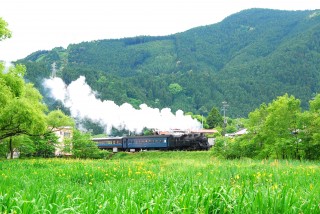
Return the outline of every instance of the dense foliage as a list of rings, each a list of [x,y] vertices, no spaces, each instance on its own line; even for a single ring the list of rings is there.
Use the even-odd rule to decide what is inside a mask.
[[[11,36],[11,32],[8,28],[8,26],[7,22],[0,17],[0,41],[4,39],[12,37]]]
[[[78,130],[74,129],[72,138],[66,140],[64,150],[69,153],[72,154],[73,157],[78,158],[85,158],[83,159],[90,158],[104,158],[109,155],[109,151],[100,150],[97,146],[97,145],[93,140],[92,142],[92,137],[90,133],[83,133]]]
[[[223,137],[216,139],[216,143],[212,151],[217,155],[227,158],[239,158],[244,157],[264,159],[265,158],[288,159],[297,159],[320,160],[319,124],[320,118],[320,93],[311,101],[309,110],[301,111],[300,100],[292,96],[285,94],[267,105],[263,104],[258,108],[249,114],[248,121],[246,125],[248,129],[248,133],[240,137],[232,138]]]
[[[2,63],[0,63],[0,156],[6,157],[9,152],[11,159],[14,152],[18,152],[22,155],[29,156],[36,156],[49,157],[54,154],[55,146],[58,142],[52,131],[59,126],[74,125],[73,119],[65,115],[62,111],[58,110],[51,111],[47,115],[47,107],[42,100],[42,96],[36,88],[30,83],[25,83],[23,77],[25,71],[25,67],[21,65],[12,66],[6,70],[5,69]]]
[[[244,117],[262,103],[270,102],[276,97],[288,93],[300,99],[303,108],[307,108],[308,100],[319,91],[320,49],[320,11],[282,11],[262,9],[250,9],[230,16],[221,22],[216,24],[195,28],[182,33],[159,37],[141,36],[130,38],[107,40],[102,40],[69,45],[67,49],[59,47],[49,51],[38,51],[19,61],[27,66],[28,70],[26,78],[33,82],[40,88],[42,78],[50,76],[52,65],[56,66],[57,74],[69,83],[82,75],[86,76],[87,81],[94,90],[98,91],[101,99],[114,100],[118,105],[128,101],[136,107],[143,102],[154,107],[170,107],[174,110],[181,109],[186,112],[190,112],[207,115],[213,106],[221,106],[221,101],[226,101],[231,105],[228,109],[228,115],[234,117]]]

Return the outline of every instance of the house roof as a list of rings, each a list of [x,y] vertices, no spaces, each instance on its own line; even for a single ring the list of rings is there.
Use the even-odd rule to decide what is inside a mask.
[[[218,130],[212,129],[202,129],[198,130],[194,130],[190,132],[195,133],[211,134],[214,134],[220,132]]]

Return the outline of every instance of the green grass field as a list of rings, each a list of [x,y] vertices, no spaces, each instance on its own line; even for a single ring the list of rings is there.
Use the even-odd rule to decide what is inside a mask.
[[[247,159],[243,160],[220,160],[211,156],[210,152],[143,152],[134,154],[124,153],[119,153],[113,156],[111,160],[42,159],[12,160],[5,160],[0,162],[0,213],[161,213],[291,213],[320,213],[320,162],[283,161],[271,160],[256,161]]]

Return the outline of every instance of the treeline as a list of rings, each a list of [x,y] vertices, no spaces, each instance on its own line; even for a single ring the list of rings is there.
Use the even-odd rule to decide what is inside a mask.
[[[230,159],[247,157],[249,158],[266,159],[270,158],[279,159],[320,160],[320,94],[317,94],[313,99],[309,101],[309,109],[304,111],[301,108],[301,101],[293,96],[286,94],[267,104],[263,104],[258,108],[250,113],[246,125],[248,133],[242,136],[233,138],[223,137],[218,137],[212,151],[215,155]]]

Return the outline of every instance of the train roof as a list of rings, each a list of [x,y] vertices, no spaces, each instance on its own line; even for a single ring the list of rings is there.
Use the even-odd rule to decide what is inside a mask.
[[[138,136],[140,135],[132,136],[116,137],[108,137],[96,138],[92,138],[93,141],[97,141],[114,140],[120,140],[124,138],[132,139],[135,138],[145,139],[148,138],[167,138],[171,137],[175,138],[183,136],[183,135],[169,134],[165,135],[144,135]],[[184,135],[187,136],[185,133]]]
[[[124,138],[159,138],[170,137],[173,135],[142,135],[140,136],[128,136]]]

